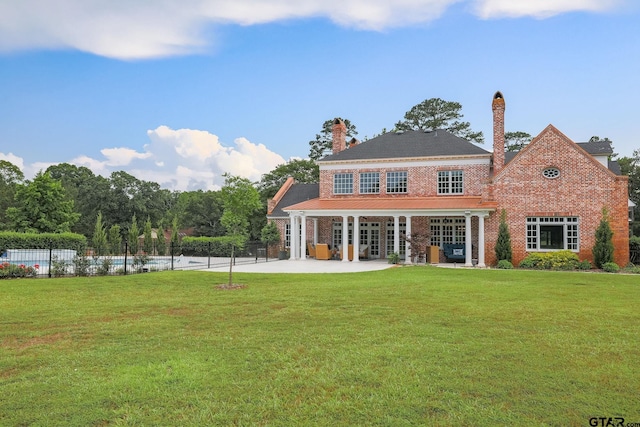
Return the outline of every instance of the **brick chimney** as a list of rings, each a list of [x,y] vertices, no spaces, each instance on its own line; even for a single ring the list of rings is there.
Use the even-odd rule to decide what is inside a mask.
[[[499,91],[494,94],[492,105],[493,115],[493,173],[495,177],[504,167],[505,159],[504,118],[505,106],[504,96]]]
[[[333,154],[335,154],[346,149],[346,126],[342,119],[336,118],[333,123],[332,132],[332,150]]]

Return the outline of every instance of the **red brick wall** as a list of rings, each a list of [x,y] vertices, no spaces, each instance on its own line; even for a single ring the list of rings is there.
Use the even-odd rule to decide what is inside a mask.
[[[610,223],[614,232],[615,262],[622,266],[628,263],[628,230],[626,177],[615,176],[555,128],[549,126],[512,160],[494,180],[494,195],[499,207],[486,221],[486,257],[488,265],[496,262],[494,251],[501,209],[506,209],[513,251],[513,263],[518,264],[526,255],[526,216],[579,216],[579,259],[593,261],[592,250],[595,238],[595,231],[600,221],[603,206],[610,212]],[[541,172],[548,167],[557,167],[560,171],[560,177],[553,179],[545,178]]]
[[[438,171],[453,170],[464,170],[464,196],[480,196],[483,192],[483,185],[489,177],[489,164],[485,165],[441,166],[433,166],[398,168],[363,168],[359,169],[349,168],[337,170],[320,170],[320,198],[378,197],[425,197],[438,195],[437,180]],[[408,194],[386,194],[386,173],[392,171],[408,171]],[[359,176],[360,172],[380,172],[380,194],[359,194]],[[333,195],[333,176],[337,173],[353,173],[353,194]]]

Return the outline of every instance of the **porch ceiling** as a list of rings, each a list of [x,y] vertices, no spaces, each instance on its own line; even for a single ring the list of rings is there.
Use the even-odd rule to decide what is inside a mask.
[[[358,214],[377,215],[408,215],[425,216],[450,215],[454,214],[463,215],[467,211],[475,214],[488,213],[497,209],[497,203],[483,201],[481,197],[463,196],[443,196],[439,197],[412,197],[384,198],[364,198],[354,197],[350,198],[322,199],[318,198],[309,200],[282,208],[286,212],[303,212],[307,215],[313,215],[322,216]]]

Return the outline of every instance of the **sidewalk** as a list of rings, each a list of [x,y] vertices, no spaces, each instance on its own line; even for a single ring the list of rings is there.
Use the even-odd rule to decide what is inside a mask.
[[[301,260],[274,260],[266,262],[262,262],[250,264],[238,264],[232,267],[234,272],[265,273],[347,273],[382,270],[395,266],[388,263],[386,259],[361,261],[357,262],[346,262],[330,260],[317,260],[313,259]],[[218,266],[208,269],[204,271],[227,272],[230,266]]]

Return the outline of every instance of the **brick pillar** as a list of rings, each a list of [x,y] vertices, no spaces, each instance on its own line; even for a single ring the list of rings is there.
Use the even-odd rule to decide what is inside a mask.
[[[333,154],[335,154],[346,149],[346,131],[347,131],[345,123],[341,119],[337,118],[334,121],[332,129],[332,150]]]
[[[499,91],[495,93],[492,104],[493,116],[493,164],[494,176],[500,172],[504,166],[505,158],[504,120],[505,102],[502,94]]]

